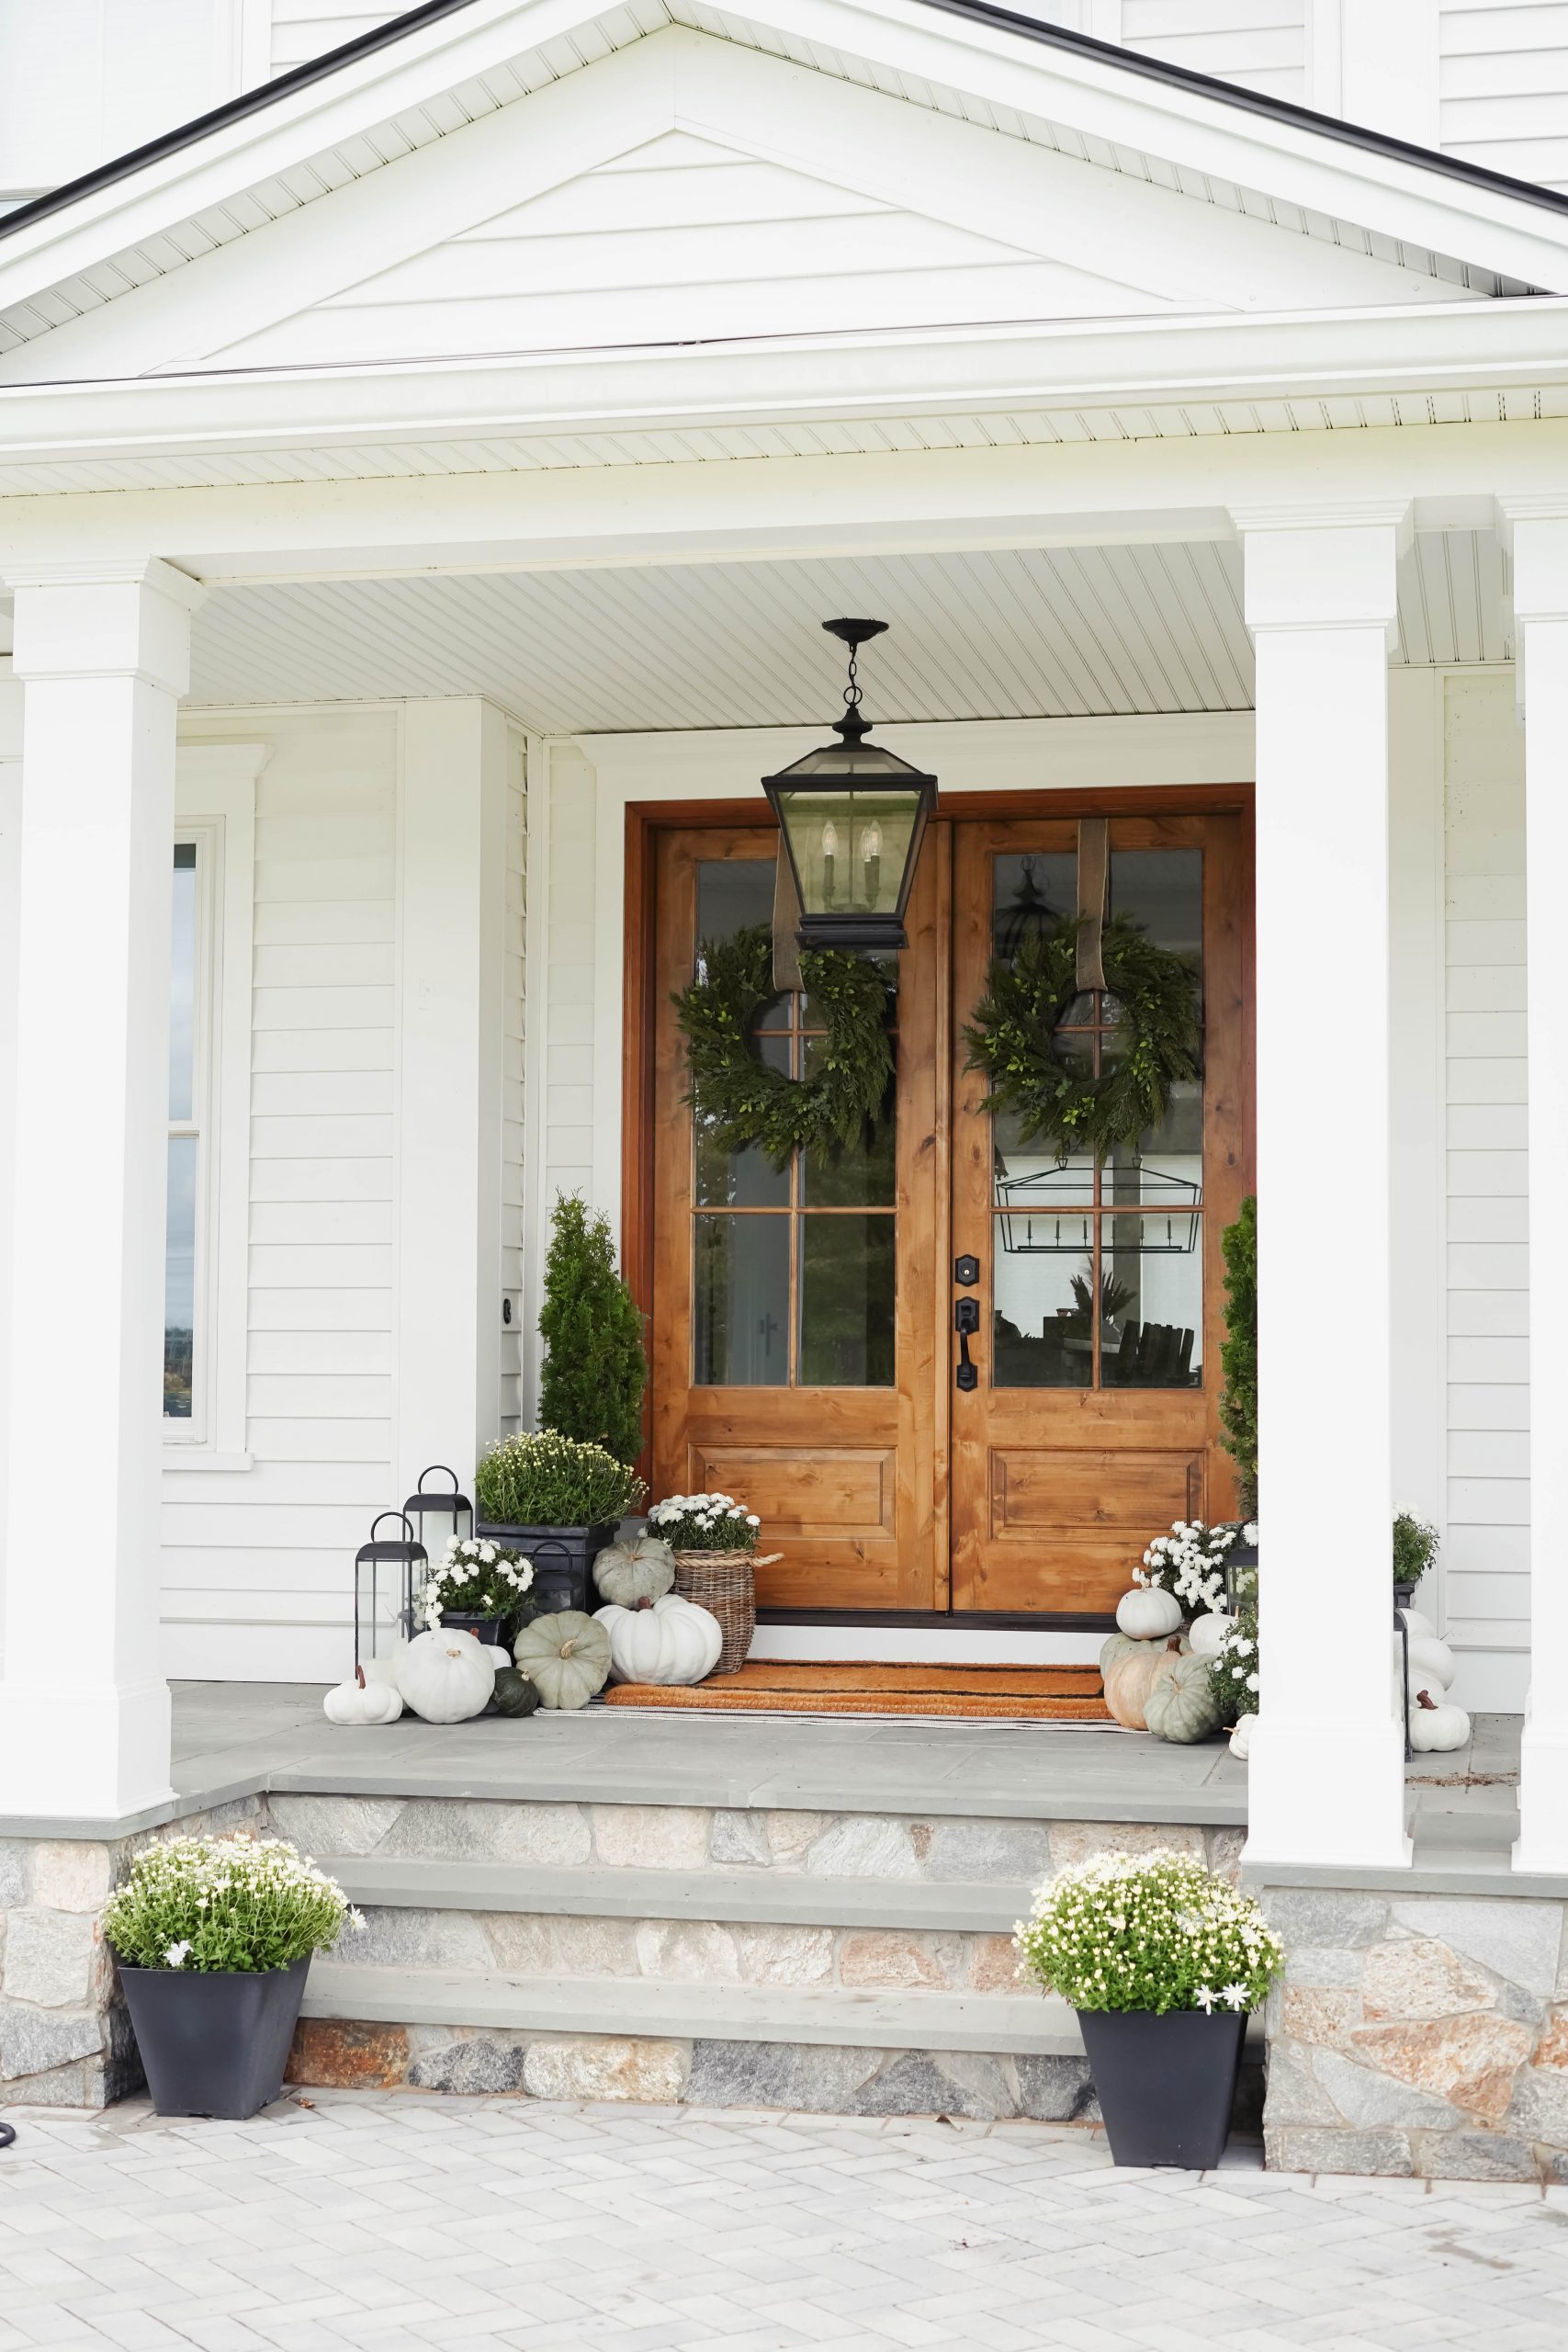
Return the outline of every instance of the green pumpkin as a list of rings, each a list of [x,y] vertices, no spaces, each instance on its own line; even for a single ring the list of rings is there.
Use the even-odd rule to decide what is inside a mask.
[[[558,1611],[542,1615],[518,1634],[513,1648],[519,1668],[537,1686],[543,1706],[550,1710],[573,1710],[582,1707],[604,1686],[611,1668],[610,1638],[604,1625],[580,1611]]]
[[[528,1677],[513,1667],[497,1670],[493,1696],[497,1712],[507,1717],[521,1718],[532,1715],[540,1706],[540,1691]]]
[[[605,1601],[630,1611],[645,1601],[654,1602],[671,1591],[675,1582],[675,1561],[670,1546],[658,1538],[644,1535],[628,1544],[615,1544],[598,1553],[593,1565],[593,1578]]]
[[[1207,1658],[1189,1655],[1180,1657],[1151,1690],[1145,1712],[1148,1732],[1175,1744],[1191,1744],[1206,1737],[1220,1726],[1221,1712]]]
[[[1147,1645],[1139,1639],[1117,1631],[1110,1635],[1101,1647],[1099,1662],[1102,1679],[1115,1661],[1124,1655],[1145,1648]]]

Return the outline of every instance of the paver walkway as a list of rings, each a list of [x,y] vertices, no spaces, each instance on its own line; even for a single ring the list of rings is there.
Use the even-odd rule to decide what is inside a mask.
[[[0,2346],[201,2347],[201,2352],[426,2352],[613,2346],[616,2352],[776,2352],[808,2346],[1088,2352],[1396,2351],[1463,2344],[1483,2352],[1559,2352],[1568,2341],[1568,2189],[1266,2176],[1243,2150],[1217,2175],[1114,2172],[1100,2134],[1032,2124],[855,2120],[321,2092],[286,2101],[249,2124],[161,2123],[138,2101],[96,2118],[14,2109],[17,2144],[0,2154]]]

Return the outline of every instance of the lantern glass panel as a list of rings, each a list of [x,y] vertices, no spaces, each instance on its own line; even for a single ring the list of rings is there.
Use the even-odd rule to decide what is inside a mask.
[[[911,854],[924,814],[923,795],[919,786],[865,791],[832,786],[818,791],[794,784],[780,795],[781,815],[805,914],[878,913],[896,918],[901,913],[907,873],[913,871]]]

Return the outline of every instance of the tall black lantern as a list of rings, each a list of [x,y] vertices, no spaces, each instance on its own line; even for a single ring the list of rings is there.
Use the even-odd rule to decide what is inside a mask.
[[[434,1464],[422,1471],[415,1492],[406,1498],[402,1508],[433,1557],[441,1556],[451,1540],[473,1535],[474,1508],[470,1498],[459,1491],[457,1474],[448,1465]],[[434,1474],[450,1479],[450,1489],[427,1487],[425,1481]],[[466,1517],[467,1526],[458,1524]]]
[[[413,1637],[415,1616],[416,1581],[423,1582],[422,1571],[428,1566],[428,1554],[404,1512],[384,1511],[373,1522],[368,1539],[356,1553],[355,1566],[355,1667],[391,1655],[397,1642]],[[400,1534],[383,1538],[378,1532],[388,1519],[397,1522]]]
[[[937,780],[884,748],[865,741],[871,725],[861,716],[857,650],[888,626],[878,619],[837,618],[822,625],[850,648],[845,716],[833,726],[840,741],[814,750],[784,770],[761,781],[778,818],[802,915],[796,939],[802,948],[897,949],[907,945],[904,919],[923,832],[935,800]]]

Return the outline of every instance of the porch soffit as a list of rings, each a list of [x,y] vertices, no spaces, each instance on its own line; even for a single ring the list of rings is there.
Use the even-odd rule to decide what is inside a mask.
[[[909,0],[773,0],[768,23],[683,0],[640,0],[583,17],[569,0],[536,0],[513,7],[479,3],[467,39],[428,28],[386,51],[377,72],[363,59],[248,125],[191,147],[181,163],[130,178],[113,198],[99,196],[0,241],[0,351],[17,352],[303,209],[377,175],[652,36],[679,28],[1085,164],[1242,219],[1430,282],[1435,300],[1521,294],[1568,284],[1568,221],[1505,193],[1472,189],[1412,162],[1345,155],[1326,135],[1269,124],[1267,136],[1223,100],[1133,84],[1113,63],[1063,58],[1001,31],[924,10]],[[1408,232],[1442,221],[1452,228],[1461,254]],[[1247,158],[1264,167],[1265,187],[1224,168]],[[1034,111],[1021,100],[1031,92],[1066,103],[1068,112]],[[1165,134],[1166,153],[1126,135],[1134,127]],[[89,347],[61,374],[95,374]],[[532,30],[547,36],[507,51],[507,39]],[[28,373],[54,374],[53,357],[41,353]],[[402,102],[382,116],[375,107],[393,96]]]
[[[462,574],[214,588],[194,621],[192,702],[210,706],[463,694],[486,695],[543,734],[808,725],[828,718],[835,691],[818,624],[830,610],[873,609],[895,625],[878,647],[867,707],[879,723],[1245,710],[1252,707],[1252,653],[1241,616],[1241,555],[1235,543],[1216,542],[525,573]],[[1400,662],[1472,662],[1509,659],[1502,552],[1491,533],[1422,532],[1400,571]]]

